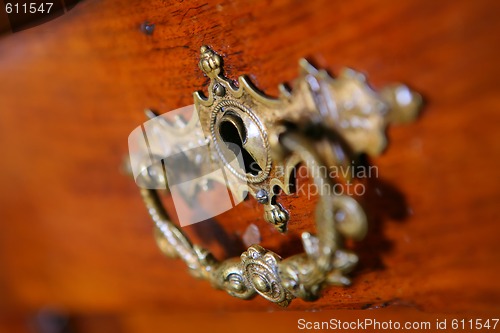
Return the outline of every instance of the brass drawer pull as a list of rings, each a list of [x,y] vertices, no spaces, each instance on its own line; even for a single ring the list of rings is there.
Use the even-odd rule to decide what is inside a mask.
[[[209,280],[215,288],[223,289],[233,296],[247,300],[257,294],[273,302],[286,307],[295,296],[310,301],[318,298],[322,288],[328,285],[344,286],[351,282],[346,275],[357,263],[358,257],[344,247],[344,239],[362,239],[367,231],[366,215],[360,205],[352,197],[331,190],[336,183],[349,183],[350,177],[338,180],[318,170],[323,167],[344,166],[361,153],[377,156],[386,145],[384,130],[389,122],[411,121],[421,107],[421,96],[400,84],[385,88],[378,94],[368,86],[363,75],[350,69],[345,70],[335,80],[324,71],[319,71],[304,60],[300,60],[300,77],[295,80],[291,92],[282,85],[280,98],[274,99],[263,95],[254,88],[246,77],[239,77],[238,87],[222,75],[222,59],[208,47],[202,46],[199,67],[210,79],[207,99],[197,92],[195,97],[193,121],[176,124],[164,120],[157,126],[159,131],[174,131],[178,137],[190,138],[195,133],[201,133],[201,141],[205,140],[211,152],[209,164],[222,165],[226,170],[226,178],[214,176],[214,180],[223,181],[239,199],[247,192],[264,205],[264,218],[281,232],[286,231],[290,213],[275,200],[275,187],[280,187],[285,194],[290,194],[291,174],[298,163],[303,163],[320,191],[315,216],[317,236],[305,231],[301,236],[305,252],[285,259],[259,245],[252,245],[238,258],[233,258],[220,262],[207,250],[192,244],[179,227],[172,223],[161,202],[157,189],[168,189],[172,179],[166,173],[144,160],[137,162],[137,152],[131,148],[131,168],[149,213],[155,224],[155,238],[162,252],[171,257],[179,257],[185,262],[194,276]],[[199,155],[185,153],[184,161],[202,169],[208,161],[201,161]],[[241,168],[233,165],[233,154],[242,157]],[[154,155],[149,144],[150,158]],[[157,117],[149,112],[151,118]]]

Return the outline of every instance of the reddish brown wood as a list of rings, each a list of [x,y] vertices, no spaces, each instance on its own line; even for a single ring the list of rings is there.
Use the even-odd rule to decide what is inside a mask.
[[[261,298],[246,302],[212,289],[207,282],[193,280],[180,261],[164,259],[152,239],[152,227],[134,182],[118,170],[127,151],[127,135],[145,120],[142,111],[147,106],[164,112],[192,103],[192,92],[204,88],[208,82],[196,66],[200,44],[209,44],[224,56],[228,78],[249,73],[257,87],[276,96],[278,83],[296,78],[299,57],[306,57],[335,74],[345,65],[367,73],[374,87],[401,80],[425,95],[426,109],[415,124],[389,129],[391,144],[385,155],[371,161],[379,167],[380,178],[363,201],[372,217],[369,237],[354,246],[362,258],[351,288],[329,288],[322,299],[312,304],[294,300],[290,310],[316,309],[367,308],[397,304],[430,311],[492,311],[500,309],[498,201],[500,197],[498,177],[500,138],[496,127],[499,121],[498,4],[493,1],[288,1],[222,2],[217,4],[200,1],[181,2],[108,0],[83,2],[62,17],[35,28],[3,37],[0,41],[0,137],[2,160],[0,171],[0,308],[20,311],[35,310],[48,305],[59,306],[73,312],[168,311],[206,310],[215,311],[265,310],[277,308]],[[291,210],[290,235],[280,235],[262,221],[262,208],[252,200],[212,221],[189,228],[220,256],[241,252],[238,239],[250,222],[260,226],[264,245],[282,254],[301,251],[295,236],[313,228],[312,212],[315,202],[293,196],[281,199]],[[146,20],[156,25],[151,37],[141,32],[140,26]],[[219,237],[225,239],[225,250],[216,244]]]

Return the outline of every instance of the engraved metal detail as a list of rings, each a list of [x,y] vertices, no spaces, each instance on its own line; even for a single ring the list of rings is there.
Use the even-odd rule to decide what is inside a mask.
[[[267,178],[271,169],[271,160],[269,144],[266,133],[258,117],[249,109],[235,100],[228,99],[218,102],[215,106],[211,114],[210,127],[211,138],[215,148],[221,160],[232,173],[239,178],[250,183],[260,183]],[[223,140],[219,131],[224,120],[230,117],[240,119],[245,133],[244,134],[239,131],[242,136],[241,140],[243,141],[242,148],[250,153],[261,170],[255,175],[250,173],[242,174],[232,167],[222,151],[221,146]],[[252,147],[259,147],[259,149],[252,149]]]
[[[263,297],[270,301],[282,306],[287,306],[293,298],[292,294],[284,286],[281,281],[278,271],[278,264],[281,259],[278,255],[265,249],[258,245],[253,245],[245,252],[241,256],[244,275],[249,284]]]
[[[319,71],[304,60],[300,60],[300,76],[293,84],[291,92],[281,86],[281,95],[275,99],[263,95],[254,89],[246,77],[239,77],[237,86],[222,75],[222,58],[206,46],[202,46],[199,67],[210,79],[207,98],[198,92],[194,94],[195,106],[206,138],[216,151],[211,162],[216,164],[221,160],[228,166],[222,146],[229,139],[223,135],[225,125],[237,134],[235,138],[260,170],[248,170],[245,175],[229,168],[237,177],[247,180],[249,191],[264,207],[264,218],[280,231],[285,232],[290,214],[275,198],[275,187],[280,187],[285,194],[290,194],[291,174],[298,163],[302,163],[312,173],[314,182],[319,188],[332,187],[336,182],[349,181],[329,178],[326,174],[314,172],[319,166],[344,165],[359,153],[378,155],[386,145],[385,128],[388,123],[408,121],[415,117],[421,105],[421,97],[402,84],[386,87],[378,94],[368,86],[363,75],[347,68],[335,80],[324,71]],[[347,275],[359,261],[357,255],[345,248],[344,239],[362,240],[367,230],[366,216],[360,205],[351,197],[330,192],[320,192],[315,214],[316,234],[305,232],[301,235],[304,253],[284,259],[258,245],[252,245],[240,257],[218,262],[209,251],[192,244],[179,227],[171,222],[162,204],[157,190],[141,189],[144,202],[155,225],[155,237],[159,247],[165,255],[182,259],[195,277],[209,280],[213,286],[241,299],[248,299],[258,294],[270,301],[285,307],[296,297],[310,301],[318,298],[322,289],[329,285],[343,286],[351,284]],[[311,136],[311,128],[318,130]],[[190,136],[188,132],[175,134]]]

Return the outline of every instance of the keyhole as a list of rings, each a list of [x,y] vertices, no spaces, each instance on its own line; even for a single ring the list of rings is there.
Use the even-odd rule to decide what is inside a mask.
[[[228,149],[232,151],[235,155],[239,155],[241,153],[243,160],[245,171],[253,176],[257,176],[262,170],[257,162],[243,146],[247,137],[246,129],[242,119],[234,115],[229,115],[227,120],[224,120],[220,123],[219,130],[221,137]]]

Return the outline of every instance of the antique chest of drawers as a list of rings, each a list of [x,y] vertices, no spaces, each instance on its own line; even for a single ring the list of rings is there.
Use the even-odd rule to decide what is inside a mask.
[[[373,315],[391,319],[416,317],[442,313],[460,314],[459,319],[498,315],[500,302],[499,185],[497,172],[500,160],[498,58],[499,37],[498,4],[494,1],[228,1],[87,1],[82,1],[62,16],[29,29],[0,36],[0,144],[2,159],[0,173],[0,321],[9,332],[24,332],[26,320],[38,327],[40,320],[69,319],[76,332],[123,331],[140,332],[164,329],[219,331],[227,329],[274,331],[298,329],[299,318],[329,320],[333,314],[351,318],[367,316],[366,312],[331,312],[343,309],[383,309]],[[366,192],[357,198],[366,214],[368,228],[364,240],[346,242],[346,246],[357,254],[359,262],[349,275],[352,285],[326,287],[314,303],[296,299],[285,310],[261,297],[243,301],[213,287],[209,282],[193,278],[182,260],[165,258],[154,242],[152,223],[134,180],[124,172],[129,133],[146,121],[143,110],[150,108],[161,114],[193,103],[194,90],[209,95],[210,78],[197,66],[203,44],[218,54],[229,83],[245,74],[259,90],[276,97],[281,83],[292,84],[300,75],[298,63],[302,57],[337,79],[345,66],[365,74],[375,92],[394,82],[402,82],[423,96],[423,109],[412,123],[387,128],[388,148],[381,156],[367,157],[365,162],[376,167],[377,175],[366,182]],[[285,258],[303,251],[301,233],[316,230],[314,215],[319,196],[294,193],[276,199],[290,214],[286,234],[264,221],[264,207],[252,196],[231,209],[207,221],[180,228],[195,242],[210,250],[218,260],[239,256],[253,241]],[[167,198],[163,201],[176,222],[172,201]],[[311,178],[297,177],[298,184],[311,184]]]

